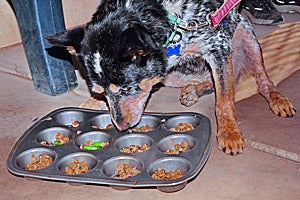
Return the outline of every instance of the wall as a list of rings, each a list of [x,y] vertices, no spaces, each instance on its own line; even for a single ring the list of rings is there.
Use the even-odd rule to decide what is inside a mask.
[[[84,24],[91,19],[92,14],[94,13],[100,0],[62,0],[63,4],[63,10],[65,19],[66,27],[68,28]],[[16,18],[10,6],[6,0],[0,0],[0,48],[9,46],[20,43],[21,39]]]

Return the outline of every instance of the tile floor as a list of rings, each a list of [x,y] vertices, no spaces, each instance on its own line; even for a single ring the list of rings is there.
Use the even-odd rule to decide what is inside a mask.
[[[300,198],[300,166],[299,162],[292,161],[272,154],[257,150],[248,145],[243,153],[234,157],[225,155],[217,149],[215,139],[213,143],[213,148],[207,163],[199,175],[182,190],[171,194],[161,192],[153,188],[135,189],[119,191],[106,186],[92,185],[75,186],[65,183],[46,181],[34,181],[12,175],[6,170],[6,161],[8,153],[16,141],[33,122],[55,109],[68,106],[79,106],[88,96],[83,81],[79,81],[81,87],[73,92],[55,97],[48,96],[35,91],[30,79],[25,57],[21,45],[11,47],[0,50],[0,125],[0,185],[1,199],[41,199],[71,199],[162,199],[166,200],[187,199],[270,199],[274,200],[288,199],[295,200]],[[213,135],[216,130],[214,115],[214,95],[204,96],[194,107],[188,108],[181,106],[178,102],[179,90],[172,88],[163,88],[153,94],[147,108],[148,111],[166,112],[181,111],[190,111],[203,113],[211,119]],[[254,26],[258,35],[262,35],[275,27]],[[288,15],[285,19],[294,20],[300,20],[299,15]],[[248,106],[247,102],[239,106],[241,119],[243,119],[242,110]],[[252,130],[250,126],[243,126],[243,131]],[[284,123],[279,125],[273,124],[280,128],[285,127]],[[294,138],[289,138],[286,142],[290,141],[295,143]],[[299,123],[299,117],[292,119]],[[299,127],[292,127],[298,130]]]

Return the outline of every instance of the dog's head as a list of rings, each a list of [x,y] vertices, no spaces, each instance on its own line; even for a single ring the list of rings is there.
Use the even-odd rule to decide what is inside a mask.
[[[113,122],[119,130],[125,130],[139,122],[141,116],[153,85],[159,82],[161,78],[165,76],[166,72],[166,51],[163,45],[169,35],[170,25],[165,12],[156,1],[150,1],[152,5],[145,6],[143,1],[127,1],[132,5],[126,4],[125,0],[123,5],[112,6],[112,2],[107,3],[103,2],[98,8],[91,21],[84,27],[80,27],[50,36],[46,37],[47,41],[53,45],[67,47],[71,53],[75,54],[86,72],[87,82],[92,92],[103,92],[108,102]],[[143,4],[143,6],[134,4]]]

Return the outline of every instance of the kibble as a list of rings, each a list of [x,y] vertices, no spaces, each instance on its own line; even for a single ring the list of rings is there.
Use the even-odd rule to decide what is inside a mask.
[[[172,180],[180,178],[184,175],[182,174],[180,169],[175,170],[177,171],[172,171],[166,172],[166,170],[158,168],[158,169],[155,170],[151,176],[153,179],[160,180]]]
[[[116,171],[114,176],[113,177],[117,179],[124,179],[129,178],[135,176],[141,172],[140,170],[135,167],[133,167],[129,164],[125,164],[119,163],[116,165]]]
[[[175,144],[173,145],[174,149],[169,149],[166,151],[164,152],[167,154],[177,154],[184,153],[188,151],[189,151],[189,149],[188,142],[184,141],[183,141],[179,144]],[[173,141],[170,142],[173,143]]]
[[[27,170],[36,170],[44,168],[52,164],[53,162],[53,161],[52,157],[46,154],[42,154],[37,156],[36,157],[33,153],[31,157],[32,161],[27,164],[26,169]]]
[[[72,162],[65,168],[65,173],[68,174],[74,175],[78,174],[82,174],[88,172],[89,170],[89,169],[88,165],[86,161],[82,161],[80,162],[78,158],[74,158]]]
[[[190,123],[185,123],[181,122],[177,124],[176,127],[170,128],[169,130],[177,132],[183,132],[190,131],[194,129],[193,125]]]
[[[136,145],[132,144],[132,145],[125,147],[121,148],[120,151],[120,152],[129,153],[140,153],[145,151],[149,149],[150,148],[148,144]]]

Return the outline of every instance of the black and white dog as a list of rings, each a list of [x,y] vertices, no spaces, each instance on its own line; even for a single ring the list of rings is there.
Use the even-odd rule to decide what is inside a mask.
[[[210,14],[217,10],[224,3],[219,0],[151,0],[142,1],[132,0],[102,0],[92,19],[86,26],[53,35],[46,38],[51,44],[58,46],[73,47],[76,51],[76,55],[86,72],[88,85],[92,92],[103,92],[109,104],[112,119],[116,127],[120,130],[125,130],[138,123],[142,114],[153,85],[160,82],[168,86],[183,88],[180,99],[181,103],[187,106],[193,105],[199,97],[215,90],[216,98],[216,113],[218,129],[217,137],[219,149],[228,154],[235,155],[242,151],[245,143],[237,123],[234,102],[234,83],[247,71],[253,73],[256,79],[259,93],[267,100],[272,111],[282,117],[291,117],[295,115],[296,110],[288,99],[280,94],[266,73],[260,46],[248,21],[239,15],[235,9],[231,10],[217,27],[211,27],[208,22]]]

